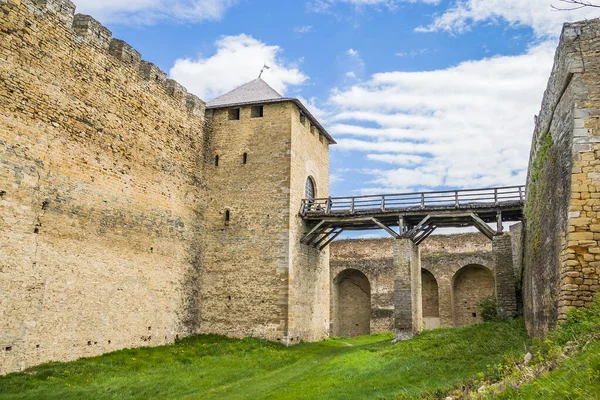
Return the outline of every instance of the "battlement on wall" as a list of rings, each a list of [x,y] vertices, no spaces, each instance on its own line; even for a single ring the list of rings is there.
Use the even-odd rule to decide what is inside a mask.
[[[142,60],[141,54],[127,43],[122,40],[112,37],[112,32],[91,16],[75,13],[76,7],[74,3],[69,0],[0,0],[0,9],[8,14],[18,7],[25,7],[28,11],[41,17],[53,18],[73,33],[73,40],[80,45],[87,46],[97,51],[105,52],[121,62],[124,66],[137,72],[139,79],[157,86],[162,89],[165,93],[173,98],[194,115],[204,115],[205,103],[198,97],[188,92],[185,87],[173,80],[167,78],[167,74],[151,62]]]

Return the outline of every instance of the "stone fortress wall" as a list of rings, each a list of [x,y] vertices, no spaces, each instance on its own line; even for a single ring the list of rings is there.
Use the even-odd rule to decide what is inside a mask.
[[[423,319],[426,328],[466,325],[482,321],[476,305],[481,299],[497,294],[507,297],[514,293],[514,284],[504,282],[496,267],[497,255],[512,257],[512,252],[504,248],[494,247],[489,239],[480,233],[463,234],[431,236],[420,245]],[[331,316],[332,325],[331,331],[334,336],[348,336],[389,331],[393,329],[394,301],[394,239],[338,240],[331,245],[331,285],[332,289]],[[512,273],[513,265],[512,260],[505,263]]]
[[[527,185],[527,201],[525,209],[522,286],[525,317],[529,332],[535,335],[543,335],[555,326],[557,321],[564,320],[569,308],[591,306],[594,294],[600,292],[600,59],[600,19],[565,24],[555,58],[555,63],[535,126]]]
[[[204,238],[205,245],[200,270],[200,333],[217,333],[240,337],[251,335],[289,344],[303,340],[320,340],[327,337],[329,321],[328,250],[321,251],[300,244],[301,235],[306,229],[298,213],[304,193],[306,179],[310,176],[316,184],[317,195],[328,196],[328,141],[310,128],[308,119],[300,123],[300,110],[291,102],[264,105],[264,117],[252,118],[251,107],[241,107],[239,120],[229,120],[227,109],[209,110],[209,130],[211,149],[211,163],[207,178],[208,197]]]
[[[52,360],[64,361],[129,347],[161,345],[194,333],[218,333],[236,337],[256,336],[286,343],[327,338],[329,328],[329,291],[328,250],[321,251],[299,244],[306,227],[298,215],[307,177],[312,176],[319,196],[328,196],[328,139],[305,118],[301,120],[299,107],[289,101],[264,105],[264,118],[252,118],[251,107],[240,107],[239,121],[228,120],[226,108],[205,113],[205,104],[122,41],[111,37],[111,32],[89,16],[74,14],[75,6],[68,0],[0,0],[0,144],[0,241],[0,374]]]
[[[292,102],[269,103],[260,122],[250,115],[250,107],[240,107],[240,121],[225,119],[226,110],[206,113],[204,104],[122,40],[112,39],[110,31],[89,16],[74,14],[75,6],[68,0],[0,0],[0,315],[0,374],[48,361],[64,361],[129,347],[161,345],[193,333],[221,333],[233,336],[255,335],[288,344],[325,338],[330,333],[355,335],[398,327],[418,333],[422,318],[427,327],[461,325],[480,320],[473,306],[479,298],[495,293],[501,314],[511,315],[517,308],[514,286],[521,292],[526,321],[531,334],[543,335],[565,316],[570,307],[587,307],[600,289],[600,203],[600,138],[600,86],[600,20],[566,24],[533,139],[524,226],[491,241],[477,235],[430,238],[419,248],[390,240],[342,241],[332,246],[332,265],[328,264],[329,250],[319,251],[299,243],[307,228],[298,215],[307,176],[314,178],[318,197],[328,197],[328,144]]]
[[[73,14],[75,7],[69,0],[1,0],[0,5],[0,319],[0,373],[17,370],[48,360],[64,361],[123,348],[164,344],[196,331],[198,301],[197,280],[206,200],[204,114],[204,102],[187,92],[154,65],[141,59],[140,54],[122,41],[111,38],[111,33],[91,17]]]

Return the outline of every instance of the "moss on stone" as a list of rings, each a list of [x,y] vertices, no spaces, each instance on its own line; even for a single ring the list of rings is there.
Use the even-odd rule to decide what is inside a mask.
[[[541,138],[538,149],[530,166],[530,175],[527,190],[528,194],[524,209],[525,216],[527,223],[527,228],[528,234],[531,239],[531,247],[534,252],[538,250],[540,244],[542,208],[540,205],[543,204],[542,198],[545,190],[545,186],[543,182],[543,176],[546,164],[550,157],[553,146],[552,134],[549,130]],[[557,158],[553,157],[551,161],[555,162]]]

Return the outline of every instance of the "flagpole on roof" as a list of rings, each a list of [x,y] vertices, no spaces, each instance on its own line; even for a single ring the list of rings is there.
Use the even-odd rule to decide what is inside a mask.
[[[261,70],[258,78],[261,78],[262,75],[265,70],[266,69],[270,69],[270,67],[265,63],[262,69]]]

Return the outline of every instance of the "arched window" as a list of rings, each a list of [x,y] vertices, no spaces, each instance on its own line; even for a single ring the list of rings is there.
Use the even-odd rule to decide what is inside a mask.
[[[308,200],[314,200],[316,195],[315,184],[313,178],[309,176],[306,181],[305,190],[305,198]]]
[[[247,157],[248,157],[247,153],[243,153],[242,160],[243,164],[247,164]]]

